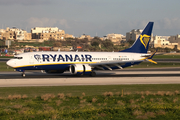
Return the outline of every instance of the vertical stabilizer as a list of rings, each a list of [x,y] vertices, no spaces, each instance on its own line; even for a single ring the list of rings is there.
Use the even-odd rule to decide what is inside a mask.
[[[151,35],[154,22],[149,22],[141,34],[131,47],[122,51],[119,52],[127,52],[142,53],[147,53],[149,45],[149,43],[151,39]]]

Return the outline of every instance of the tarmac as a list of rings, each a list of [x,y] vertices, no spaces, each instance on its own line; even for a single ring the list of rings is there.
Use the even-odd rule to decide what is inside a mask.
[[[26,76],[25,78],[21,77],[21,73],[17,72],[1,72],[0,75],[0,87],[12,87],[39,86],[65,86],[86,85],[117,85],[144,84],[180,84],[180,68],[147,68],[145,69],[129,69],[110,71],[96,71],[97,75],[96,77],[82,76],[78,76],[72,75],[68,72],[67,72],[63,74],[50,74],[42,73],[39,71],[35,72],[35,71],[30,72],[26,72]]]

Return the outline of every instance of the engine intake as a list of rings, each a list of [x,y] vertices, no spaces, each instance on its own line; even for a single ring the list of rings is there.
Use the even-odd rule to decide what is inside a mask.
[[[90,74],[92,70],[91,68],[92,67],[87,64],[74,64],[72,65],[71,65],[69,69],[72,74],[74,74],[81,75]]]

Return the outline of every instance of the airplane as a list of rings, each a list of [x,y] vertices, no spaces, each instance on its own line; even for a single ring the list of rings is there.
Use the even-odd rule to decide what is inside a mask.
[[[62,73],[66,71],[68,71],[73,74],[79,76],[85,75],[96,76],[96,75],[95,71],[100,70],[107,70],[122,69],[127,67],[130,66],[138,64],[146,60],[153,63],[157,64],[157,62],[153,61],[152,58],[155,55],[156,51],[152,54],[147,54],[148,49],[154,22],[149,22],[141,34],[131,47],[127,49],[117,52],[72,52],[52,51],[32,52],[24,53],[17,55],[16,55],[6,63],[9,66],[13,68],[17,71],[22,72],[22,76],[25,77],[25,71],[28,70],[42,70],[46,72],[47,73]]]

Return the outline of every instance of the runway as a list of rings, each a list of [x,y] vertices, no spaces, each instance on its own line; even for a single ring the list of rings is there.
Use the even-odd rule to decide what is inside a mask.
[[[34,72],[36,71],[30,72],[26,72],[26,78],[21,78],[21,73],[17,72],[1,72],[0,75],[0,87],[8,87],[29,86],[63,86],[84,85],[110,85],[131,84],[180,84],[180,68],[156,68],[136,69],[132,68],[134,69],[129,69],[110,71],[96,71],[97,75],[96,77],[82,76],[78,77],[71,74],[67,72],[63,74],[51,74],[41,73],[40,71]]]

